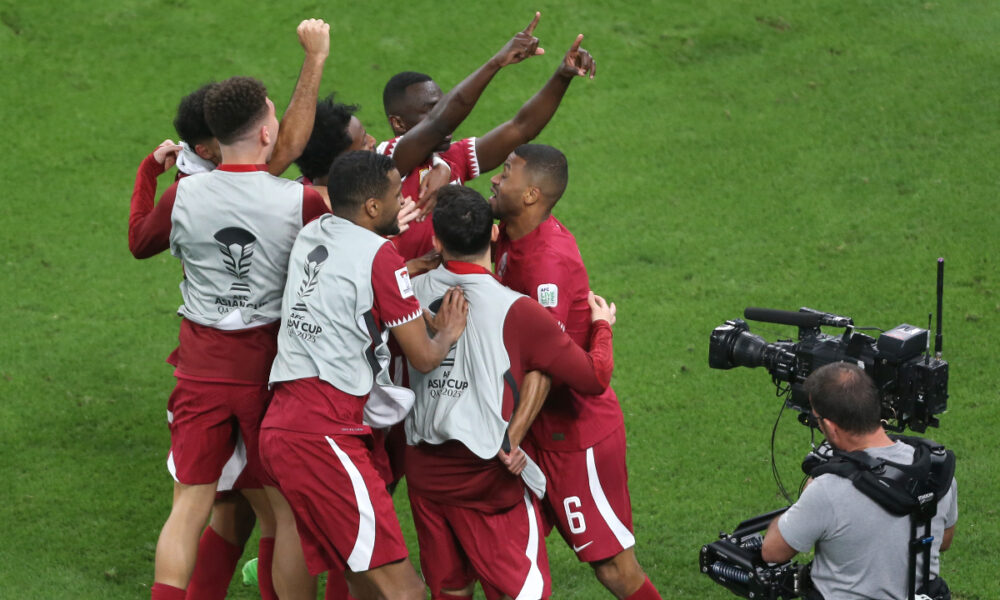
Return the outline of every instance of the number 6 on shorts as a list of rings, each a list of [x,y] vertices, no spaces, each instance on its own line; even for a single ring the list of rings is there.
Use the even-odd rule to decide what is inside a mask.
[[[573,508],[578,509],[582,506],[582,502],[578,496],[571,496],[564,499],[563,504],[570,530],[574,534],[578,534],[583,533],[586,529],[586,525],[584,515],[580,512],[574,512]]]

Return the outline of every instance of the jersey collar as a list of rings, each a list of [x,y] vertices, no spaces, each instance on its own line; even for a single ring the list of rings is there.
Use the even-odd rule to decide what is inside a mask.
[[[477,264],[460,261],[446,261],[442,264],[446,269],[453,273],[461,275],[478,274],[487,274],[495,278],[495,274],[483,267]]]
[[[268,170],[268,164],[220,164],[217,168],[217,170],[231,172],[243,172],[266,171]]]

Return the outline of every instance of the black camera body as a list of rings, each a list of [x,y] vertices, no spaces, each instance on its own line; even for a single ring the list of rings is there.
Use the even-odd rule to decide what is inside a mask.
[[[938,355],[931,357],[929,350],[929,331],[905,323],[883,333],[876,339],[854,330],[853,321],[849,318],[804,308],[798,312],[747,308],[744,315],[748,319],[799,326],[798,341],[782,340],[771,343],[752,333],[743,319],[729,320],[714,330],[710,336],[709,363],[711,368],[728,369],[738,366],[766,368],[779,388],[784,381],[791,390],[786,399],[786,406],[799,411],[798,419],[804,424],[811,424],[811,409],[802,385],[809,374],[825,364],[843,361],[856,363],[873,379],[879,392],[886,429],[898,432],[908,428],[921,433],[929,426],[938,427],[938,416],[947,409],[948,363]],[[846,328],[841,336],[824,335],[819,328],[824,325]]]
[[[722,532],[717,540],[703,546],[699,554],[699,567],[701,572],[736,595],[757,600],[772,600],[797,598],[802,596],[809,585],[807,565],[789,561],[778,564],[767,563],[761,557],[762,536],[760,532],[766,530],[770,522],[785,511],[786,507],[742,521],[731,534]]]

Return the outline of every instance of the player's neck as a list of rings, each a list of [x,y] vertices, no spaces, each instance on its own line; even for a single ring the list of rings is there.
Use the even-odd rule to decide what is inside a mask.
[[[452,256],[447,250],[443,250],[441,258],[443,262],[461,262],[476,265],[482,267],[488,271],[492,272],[492,266],[491,255],[489,250],[482,254],[477,256]]]
[[[243,143],[237,143],[232,145],[224,145],[220,146],[223,164],[244,164],[255,165],[267,163],[271,150],[271,146],[262,146],[255,144],[251,145]]]
[[[550,211],[542,212],[525,212],[513,219],[505,221],[506,225],[506,235],[511,241],[515,241],[529,234],[536,229],[550,217]]]

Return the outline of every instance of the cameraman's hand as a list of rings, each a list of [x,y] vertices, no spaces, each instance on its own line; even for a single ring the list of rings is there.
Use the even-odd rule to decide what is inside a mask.
[[[613,302],[609,305],[603,298],[590,291],[588,294],[588,303],[591,309],[591,316],[592,322],[603,320],[607,321],[609,325],[615,325],[617,308]]]

